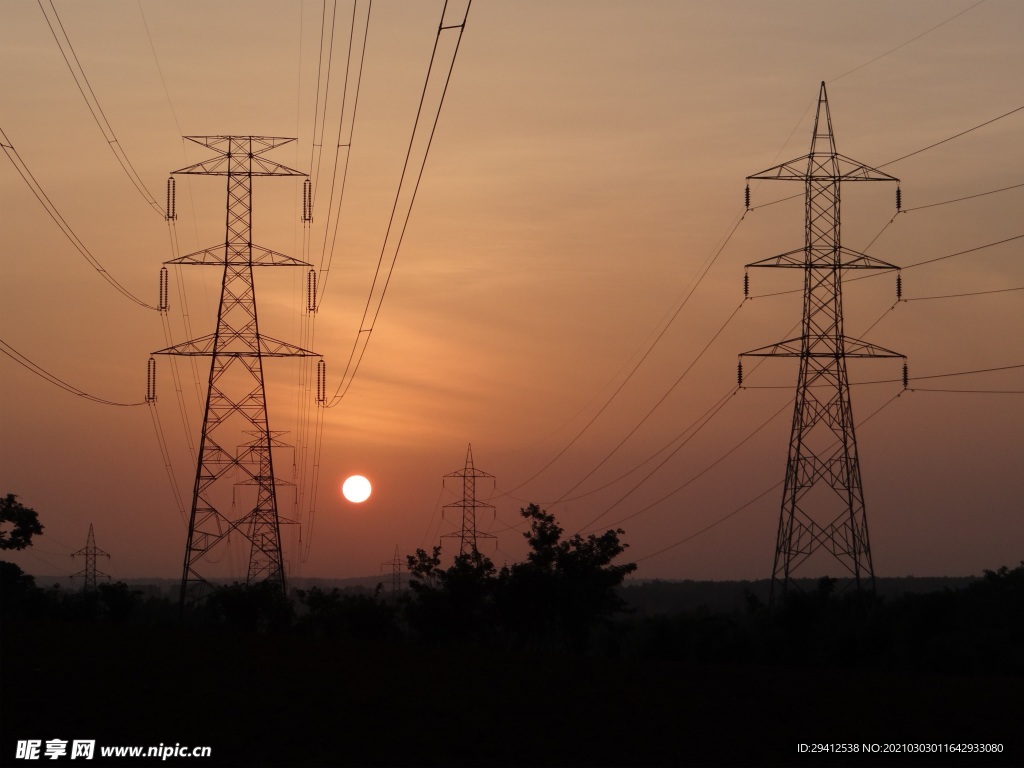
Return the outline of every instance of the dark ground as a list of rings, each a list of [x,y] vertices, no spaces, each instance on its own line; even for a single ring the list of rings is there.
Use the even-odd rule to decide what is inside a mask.
[[[212,758],[166,761],[206,766],[406,766],[831,765],[1023,765],[1024,688],[1021,677],[875,669],[824,669],[819,665],[713,664],[633,658],[615,659],[477,649],[433,648],[398,642],[368,643],[293,634],[251,634],[141,624],[4,622],[0,662],[0,765],[30,765],[34,762],[13,759],[17,739],[95,739],[98,745],[209,745]],[[865,755],[797,754],[797,743],[1003,743],[1003,754],[927,754]],[[107,764],[129,766],[161,763],[119,758]],[[39,764],[75,764],[67,757]]]

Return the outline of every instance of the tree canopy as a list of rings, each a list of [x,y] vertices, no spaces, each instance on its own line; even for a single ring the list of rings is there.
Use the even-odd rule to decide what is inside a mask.
[[[439,546],[429,553],[422,549],[407,558],[412,578],[410,582],[414,597],[408,613],[412,627],[422,635],[436,639],[493,640],[525,647],[556,646],[579,651],[586,647],[596,627],[626,608],[616,590],[626,576],[637,568],[634,563],[617,564],[613,562],[629,546],[621,542],[622,529],[609,530],[600,535],[574,535],[566,539],[554,516],[533,503],[519,512],[531,525],[523,535],[530,547],[526,560],[497,570],[489,558],[479,552],[459,555],[448,569],[442,568]]]
[[[31,545],[31,540],[34,535],[40,535],[44,528],[39,522],[36,511],[21,504],[15,494],[8,493],[0,502],[0,549],[22,550]]]

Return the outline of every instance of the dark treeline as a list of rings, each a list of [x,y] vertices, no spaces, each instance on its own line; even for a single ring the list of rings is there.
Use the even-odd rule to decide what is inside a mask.
[[[486,557],[469,553],[443,567],[438,549],[409,555],[410,582],[407,590],[305,588],[283,595],[269,583],[220,585],[181,618],[177,601],[161,591],[105,582],[90,591],[38,586],[14,564],[0,562],[0,763],[11,760],[18,740],[86,738],[101,744],[211,744],[213,760],[149,760],[131,764],[285,765],[588,766],[651,765],[1019,765],[1020,678],[1024,671],[1024,566],[997,569],[962,586],[915,594],[857,595],[828,579],[804,583],[769,610],[759,584],[746,591],[709,584],[703,594],[695,584],[622,584],[635,565],[618,562],[626,548],[619,530],[566,538],[553,516],[532,505],[523,510],[529,551],[525,561],[498,568]],[[971,760],[958,753],[801,757],[796,745],[820,740],[1000,743],[1000,751]]]
[[[485,555],[464,554],[443,569],[439,548],[409,555],[410,588],[397,593],[362,589],[293,589],[287,598],[269,583],[222,585],[184,616],[191,629],[288,634],[429,646],[461,645],[517,651],[540,651],[596,657],[743,664],[796,664],[843,668],[915,669],[944,672],[1024,675],[1024,563],[1014,569],[1003,566],[961,586],[922,593],[877,595],[837,590],[837,581],[827,578],[790,590],[769,609],[761,590],[747,589],[733,608],[721,608],[728,601],[709,584],[704,588],[718,608],[701,603],[686,609],[665,609],[674,594],[686,594],[691,605],[701,593],[696,583],[655,582],[625,587],[621,583],[636,565],[614,563],[625,550],[620,531],[565,539],[554,517],[533,505],[521,511],[529,523],[527,560],[497,569]],[[4,621],[170,625],[181,621],[177,601],[121,583],[101,583],[91,592],[39,587],[14,564],[0,562],[0,610]]]

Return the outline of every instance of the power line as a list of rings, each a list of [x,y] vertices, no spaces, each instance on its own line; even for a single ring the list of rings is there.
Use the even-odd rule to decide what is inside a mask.
[[[0,352],[37,376],[66,391],[77,396],[100,404],[123,407],[131,407],[145,404],[144,401],[128,403],[113,401],[90,394],[70,384],[39,366],[0,338]]]
[[[920,33],[891,49],[835,77],[825,80],[833,83],[880,60],[927,35],[982,4],[987,0],[979,0],[975,4],[961,11]],[[783,144],[783,148],[787,146],[809,110],[815,105],[816,100],[812,100],[805,109]],[[763,207],[802,196],[798,193],[757,207]],[[775,162],[782,150],[780,151],[772,162]],[[755,210],[752,206],[749,210]]]
[[[951,372],[921,376],[915,376],[910,379],[911,381],[941,378],[955,377],[959,376],[1002,371],[1015,369],[1024,368],[1024,364],[1012,364],[1010,365],[985,368]]]
[[[650,559],[690,541],[704,534],[752,505],[773,491],[782,486],[784,481],[778,481],[735,509],[694,533],[663,548],[647,555],[635,559],[635,563]],[[872,413],[855,426],[860,427],[887,407],[902,395],[902,391],[900,391]],[[682,487],[630,516],[634,517],[650,509],[671,496]]]
[[[319,171],[322,158],[322,150],[323,134],[326,127],[326,114],[330,88],[330,81],[333,57],[334,37],[337,15],[336,2],[332,3],[332,9],[330,27],[330,34],[327,51],[326,74],[324,76],[324,42],[327,19],[327,0],[323,0],[317,78],[317,90],[311,142],[310,165],[310,172],[313,182],[313,201],[315,201],[320,175]],[[323,108],[321,117],[321,101],[320,96],[322,79],[323,81]],[[319,122],[319,142],[317,136]]]
[[[877,167],[882,168],[896,163],[921,153],[965,135],[1022,110],[1024,110],[1024,104],[1003,114],[942,140],[929,145],[923,148],[902,156],[883,164]]]
[[[141,0],[137,0],[137,4],[149,44],[166,99],[176,126],[179,136],[183,136],[184,132],[182,129],[172,102],[163,72],[158,57],[146,17],[143,9]]]
[[[165,470],[169,481],[178,511],[183,523],[187,527],[188,523],[185,514],[185,506],[172,465],[170,453],[159,417],[155,399],[149,402],[151,417]]]
[[[953,199],[913,207],[905,208],[899,213],[905,213],[949,204],[977,198],[1022,187],[1024,187],[1024,183],[1019,183],[1013,185],[971,195],[964,196]]]
[[[903,266],[901,269],[905,270],[924,265],[971,253],[1004,244],[1019,239],[1024,238],[1024,234],[1021,234],[972,248],[946,255],[916,262]],[[854,279],[865,279],[863,277]]]
[[[510,489],[509,494],[529,483],[549,468],[577,442],[605,411],[628,383],[664,336],[700,285],[734,234],[745,216],[741,214],[719,247],[705,262],[697,279],[675,309],[671,316],[626,377],[594,415],[562,450],[532,475]]]
[[[882,168],[893,164],[936,147],[972,132],[1011,115],[1024,109],[1023,105],[1000,115],[942,140],[882,164],[876,167]],[[750,206],[747,210],[752,211],[801,197],[803,193],[798,193],[755,206]],[[989,194],[1022,186],[1020,184],[981,194]],[[963,199],[969,199],[974,195],[954,200],[945,202],[956,202]],[[907,211],[916,209],[906,209]]]
[[[687,487],[719,464],[765,428],[780,415],[791,407],[791,403],[785,402],[782,407],[742,439],[699,472],[691,477],[681,485],[652,503],[616,521],[609,525],[616,527],[622,523],[634,518],[656,506]],[[617,501],[580,530],[582,532],[588,530],[600,519],[632,494],[683,447],[682,443],[654,469]],[[718,408],[701,426],[703,427],[722,408]],[[739,387],[733,389],[731,394],[735,394]]]
[[[973,5],[960,11],[947,19],[887,51],[832,79],[830,82],[834,82],[876,62],[938,29],[951,21],[983,4],[987,0],[979,0]]]
[[[903,302],[956,298],[1012,292],[1024,290],[1024,286],[1011,288],[1000,289],[939,295],[927,296],[900,299]]]
[[[662,396],[648,411],[643,417],[598,464],[557,500],[552,505],[565,501],[567,496],[571,493],[590,477],[614,455],[636,432],[664,402],[668,397],[691,371],[734,318],[742,307],[744,302],[741,302],[707,343]]]
[[[987,394],[1024,394],[1024,390],[989,390],[967,389],[928,388],[910,388],[910,391],[915,392],[956,393]]]
[[[735,387],[730,390],[680,433],[676,435],[666,444],[631,469],[612,480],[607,482],[602,485],[573,497],[566,498],[562,497],[556,503],[575,501],[603,490],[619,482],[635,472],[656,458],[679,440],[685,437],[684,443],[689,441],[712,417],[718,414],[725,404],[737,391]]]
[[[368,3],[349,129],[348,140],[343,144],[342,139],[352,71],[358,2],[353,2],[336,143],[331,171],[331,182],[324,230],[319,273],[310,271],[307,281],[306,313],[302,317],[301,345],[310,349],[314,346],[316,313],[322,302],[337,235],[347,178],[357,108],[359,100],[372,5]],[[316,508],[319,462],[322,446],[323,411],[319,408],[313,424],[313,437],[309,437],[312,401],[308,395],[312,380],[312,360],[306,360],[300,367],[296,426],[297,444],[300,466],[296,471],[299,478],[296,505],[300,510],[309,499],[307,531],[311,531]],[[316,100],[311,140],[310,172],[316,175],[315,187],[307,181],[309,192],[304,191],[303,232],[303,258],[310,262],[311,230],[314,207],[320,180],[323,137],[326,131],[331,68],[337,12],[335,6],[332,16],[326,87],[322,90],[326,4],[322,13],[320,51],[318,57]],[[340,152],[344,145],[346,151],[336,211],[334,203]],[[311,537],[307,536],[302,554],[304,562],[311,546]],[[332,216],[334,220],[333,237],[328,251]],[[312,462],[305,459],[312,445]],[[300,543],[303,530],[300,525]],[[313,165],[314,154],[318,161]],[[302,37],[300,29],[300,50]]]
[[[91,253],[62,216],[40,185],[3,130],[0,127],[0,146],[34,195],[65,236],[94,269],[112,286],[124,296],[145,309],[157,310],[158,308],[142,301],[116,280]]]
[[[341,137],[344,121],[349,83],[349,71],[351,67],[352,45],[352,34],[350,33],[348,61],[338,128],[337,143],[331,189],[327,207],[328,219],[324,234],[324,247],[319,268],[319,292],[315,299],[314,307],[319,307],[325,293],[336,244],[347,180],[356,117],[361,89],[372,4],[372,0],[368,6],[356,79],[352,110],[347,140],[343,143]],[[334,203],[339,151],[342,147],[347,148],[336,209]],[[329,249],[327,245],[328,230],[330,227],[332,209],[334,213],[334,226]],[[356,8],[354,4],[352,32],[354,32]]]
[[[919,381],[995,372],[1024,368],[1024,364],[1012,364],[1010,365],[942,373],[908,377],[907,382]],[[902,379],[894,378],[892,379],[880,379],[856,382],[851,382],[849,386],[859,386],[881,384],[901,383]],[[743,389],[788,389],[791,387],[774,385],[745,385]]]
[[[1024,234],[1022,234],[952,253],[916,262],[900,267],[901,270],[905,270],[984,250],[1023,238]],[[755,295],[750,297],[751,299],[772,297],[802,292],[802,288]],[[845,282],[853,282],[878,277],[880,273],[875,273],[850,278]]]
[[[442,9],[441,20],[435,40],[399,183],[377,266],[357,334],[339,385],[331,401],[324,407],[334,407],[338,405],[350,387],[357,373],[388,289],[422,178],[456,61],[472,1],[468,1],[461,23],[446,25],[444,21],[447,5]],[[388,266],[379,295],[374,306],[374,299],[392,229],[395,224],[399,202],[408,172],[413,147],[419,130],[420,122],[442,32],[457,29],[458,33],[448,70],[427,140],[425,149],[404,216],[399,226],[396,245]]]
[[[39,6],[72,76],[107,144],[127,176],[148,205],[162,217],[166,217],[166,212],[150,193],[121,146],[109,122],[81,65],[52,0],[48,0],[50,11],[56,20],[63,38],[62,42],[41,0],[36,0]],[[71,59],[67,58],[69,50]]]

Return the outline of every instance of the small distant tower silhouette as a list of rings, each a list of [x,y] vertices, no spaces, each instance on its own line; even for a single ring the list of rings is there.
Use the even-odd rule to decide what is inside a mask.
[[[79,576],[84,577],[83,591],[94,591],[97,587],[97,576],[102,576],[109,579],[110,575],[96,569],[96,560],[98,556],[110,558],[110,555],[96,546],[93,524],[90,523],[86,546],[78,551],[71,554],[72,559],[78,556],[85,556],[85,568],[71,576],[72,580]]]
[[[399,553],[399,547],[396,543],[394,558],[381,564],[382,571],[386,568],[390,568],[391,572],[391,577],[390,592],[394,595],[401,591],[402,587],[402,569],[405,564]]]
[[[847,371],[848,358],[905,358],[901,354],[843,334],[842,281],[844,271],[856,269],[892,270],[898,267],[843,247],[840,242],[840,184],[855,181],[900,181],[888,174],[839,154],[836,150],[825,85],[822,81],[809,154],[752,175],[748,179],[801,181],[805,186],[805,247],[747,265],[799,269],[804,276],[802,335],[742,354],[746,356],[778,356],[799,358],[799,372],[771,586],[771,600],[779,589],[785,593],[795,570],[817,550],[824,549],[843,564],[860,591],[864,582],[874,591],[874,576]],[[738,375],[742,385],[742,362]]]
[[[453,510],[461,510],[461,530],[445,535],[441,538],[459,538],[459,555],[468,555],[475,559],[479,558],[478,542],[482,539],[497,540],[494,535],[477,531],[477,510],[484,509],[494,510],[494,506],[477,500],[477,480],[482,479],[494,479],[494,475],[474,468],[471,443],[467,448],[466,462],[464,468],[445,475],[444,479],[460,479],[462,496],[461,500],[445,505],[442,511]]]

